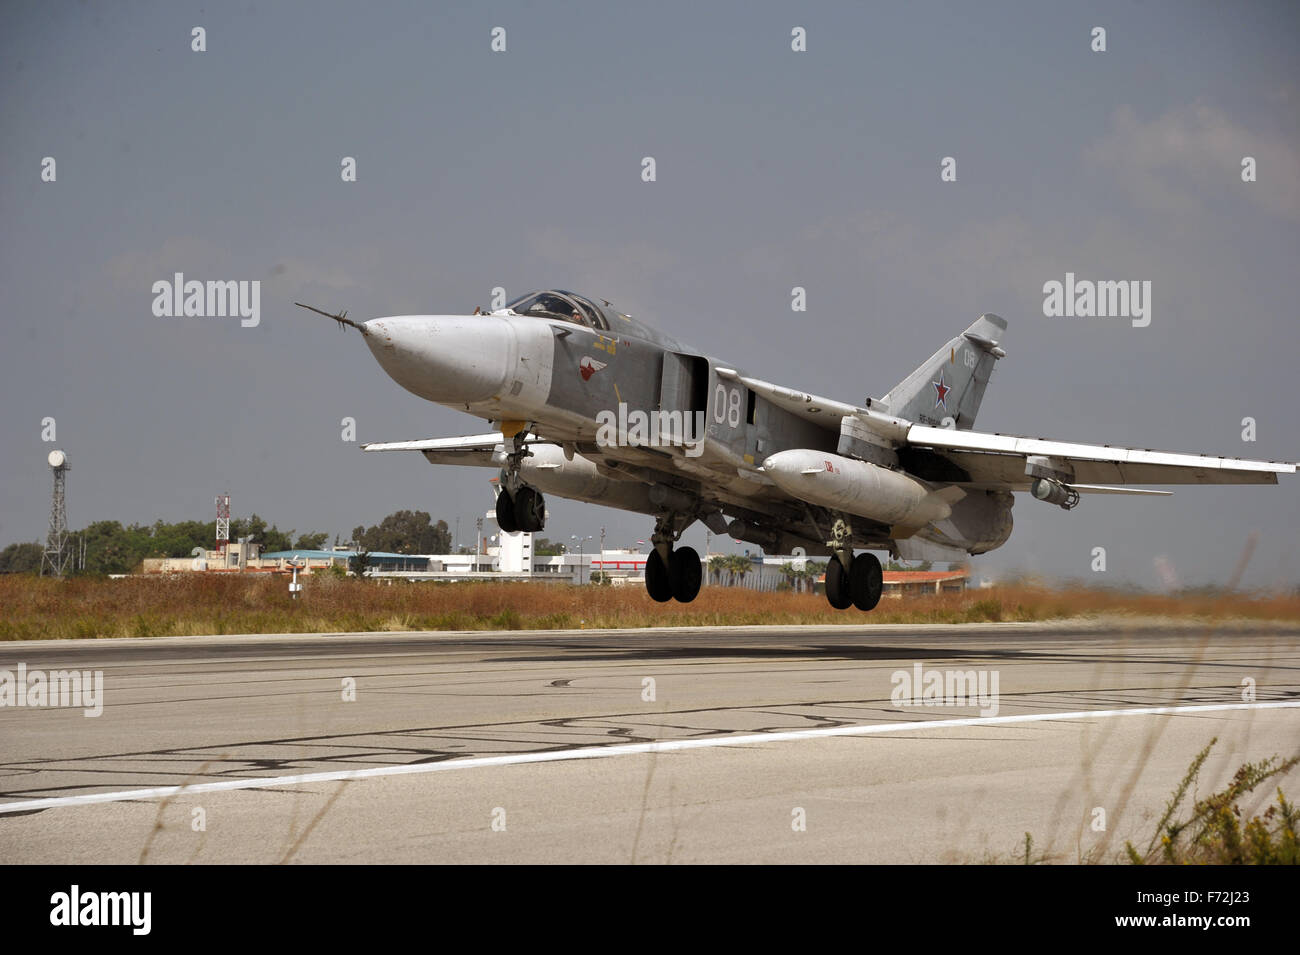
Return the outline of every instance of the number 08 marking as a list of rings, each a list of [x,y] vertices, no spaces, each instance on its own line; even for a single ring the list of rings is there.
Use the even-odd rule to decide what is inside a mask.
[[[713,416],[716,423],[726,422],[733,428],[739,427],[741,419],[741,407],[742,399],[740,390],[736,388],[728,388],[722,384],[718,384],[715,393],[714,412]]]

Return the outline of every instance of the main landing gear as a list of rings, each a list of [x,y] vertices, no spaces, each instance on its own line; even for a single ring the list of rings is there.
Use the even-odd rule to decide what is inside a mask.
[[[673,599],[688,604],[698,595],[702,582],[702,567],[698,551],[688,546],[677,548],[673,546],[691,520],[675,515],[659,517],[652,539],[653,548],[647,559],[645,567],[645,580],[647,591],[652,599],[658,602],[666,602]]]
[[[854,556],[852,549],[852,531],[847,521],[841,518],[836,520],[833,530],[834,539],[828,542],[833,554],[826,567],[825,580],[825,590],[828,602],[835,609],[846,609],[851,605],[862,611],[870,611],[877,606],[883,592],[883,574],[880,562],[873,554],[865,552]]]
[[[500,489],[496,501],[496,519],[501,530],[508,533],[523,532],[533,533],[545,529],[545,504],[543,495],[535,489],[522,483],[519,472],[524,458],[532,454],[523,447],[527,431],[522,429],[513,436],[511,445],[512,449],[506,456],[507,462],[500,479]]]
[[[838,555],[827,563],[825,585],[828,602],[834,609],[846,609],[851,605],[863,611],[869,611],[877,607],[883,591],[883,578],[881,564],[873,554],[863,553],[853,557],[847,571]]]

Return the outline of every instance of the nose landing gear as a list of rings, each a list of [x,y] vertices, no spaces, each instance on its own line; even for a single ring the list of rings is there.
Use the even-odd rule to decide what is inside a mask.
[[[534,488],[521,484],[516,492],[512,493],[504,488],[499,492],[496,502],[496,519],[501,530],[507,533],[524,532],[534,533],[543,530],[545,525],[545,505],[544,496]]]
[[[536,532],[544,529],[545,521],[545,508],[543,495],[531,487],[522,485],[514,496],[513,507],[515,522],[521,532]]]
[[[496,515],[498,526],[506,533],[524,532],[533,533],[543,530],[545,525],[545,507],[544,496],[536,489],[522,483],[520,471],[524,458],[531,455],[524,445],[528,430],[523,428],[510,438],[511,451],[506,455],[506,465],[501,474],[500,489],[496,502]]]

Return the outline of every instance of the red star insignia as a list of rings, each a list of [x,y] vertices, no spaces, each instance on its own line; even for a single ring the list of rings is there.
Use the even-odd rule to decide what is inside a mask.
[[[951,388],[944,384],[944,371],[941,369],[939,380],[932,383],[936,390],[936,401],[935,408],[942,406],[947,411],[946,401],[946,397]]]

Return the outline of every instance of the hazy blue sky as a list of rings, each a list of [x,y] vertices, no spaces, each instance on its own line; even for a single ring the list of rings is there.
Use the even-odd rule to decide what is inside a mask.
[[[1300,12],[1286,3],[988,4],[556,4],[70,3],[7,4],[0,15],[0,286],[3,290],[0,543],[44,538],[50,490],[40,419],[52,415],[70,459],[69,521],[211,518],[213,495],[228,488],[236,515],[256,512],[286,528],[343,532],[400,508],[424,508],[473,536],[473,517],[491,504],[486,469],[433,469],[417,455],[365,455],[340,439],[340,418],[355,416],[361,442],[476,432],[484,422],[419,401],[386,378],[358,337],[291,307],[297,298],[355,316],[470,310],[502,285],[511,295],[546,285],[584,290],[769,379],[849,400],[880,395],[982,311],[1008,319],[1007,345],[977,420],[983,430],[1264,458],[1300,457],[1296,394],[1300,203]],[[1157,586],[1154,559],[1166,554],[1185,583],[1225,576],[1251,531],[1262,535],[1246,583],[1263,585],[1300,578],[1300,477],[1273,488],[1183,488],[1171,500],[1089,499],[1071,514],[1020,496],[1012,541],[975,565],[989,574],[1018,568],[1087,577],[1092,547],[1108,548],[1110,580]],[[153,316],[151,285],[179,270],[192,278],[262,280],[261,322]],[[1151,280],[1153,321],[1044,317],[1042,285],[1070,271],[1082,278]],[[610,546],[647,537],[651,519],[551,498],[550,537],[607,532]],[[359,182],[341,182],[341,157],[357,157]],[[957,182],[940,183],[941,157],[957,158]],[[808,312],[790,311],[793,285],[808,289]],[[1241,182],[1241,157],[1257,158],[1258,182]],[[807,28],[807,53],[791,52],[792,27]],[[656,158],[658,181],[641,182],[641,157]],[[1092,27],[1106,27],[1107,52],[1090,51]],[[191,52],[191,27],[206,28],[207,52]],[[1244,416],[1258,419],[1258,442],[1241,441]],[[491,29],[506,29],[507,52],[490,52]],[[44,156],[56,158],[57,182],[40,181]]]

